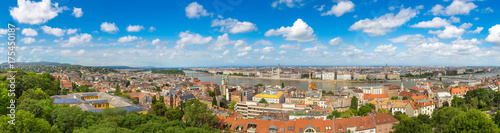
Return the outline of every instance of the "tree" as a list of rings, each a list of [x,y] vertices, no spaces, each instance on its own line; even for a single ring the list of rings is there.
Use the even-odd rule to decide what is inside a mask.
[[[388,115],[389,111],[387,109],[381,108],[378,110],[378,113],[382,113],[380,114],[387,113]]]
[[[50,120],[50,113],[52,112],[53,108],[53,103],[51,99],[35,100],[29,98],[18,101],[19,103],[17,109],[28,111],[32,114],[35,115],[36,118],[43,118],[46,120]]]
[[[341,114],[342,113],[336,110],[334,110],[334,112],[333,110],[331,114],[326,117],[329,119],[333,119],[335,116],[335,118],[339,118]]]
[[[169,107],[168,106],[167,111],[165,115],[168,120],[172,121],[177,120],[181,120],[184,114],[183,114],[181,110],[175,108]]]
[[[53,125],[57,126],[62,132],[68,133],[73,131],[75,127],[82,127],[82,121],[89,115],[91,115],[91,112],[86,111],[82,111],[81,108],[77,107],[72,107],[64,106],[62,107],[58,107],[53,110],[51,114],[52,121]]]
[[[358,115],[361,116],[366,116],[368,112],[369,112],[375,108],[373,108],[367,105],[362,105],[359,109],[358,111]]]
[[[117,123],[111,122],[105,122],[103,123],[95,124],[87,128],[81,128],[74,130],[74,133],[112,133],[110,132],[119,133],[132,133],[133,131],[129,129],[121,127],[119,127]]]
[[[496,132],[500,132],[499,128],[498,127],[492,120],[487,117],[487,115],[479,111],[479,110],[472,109],[464,113],[460,113],[451,120],[449,124],[449,132],[486,132],[491,133]]]
[[[282,82],[281,85],[282,88],[285,88],[284,82]]]
[[[359,109],[358,108],[358,98],[355,96],[353,96],[351,100],[351,107],[349,107],[355,110]]]
[[[137,89],[136,92],[141,92],[141,90]]]
[[[156,115],[157,116],[165,116],[166,112],[167,112],[167,108],[164,103],[158,102],[156,104],[152,105],[152,113]]]
[[[432,120],[431,120],[429,115],[425,114],[421,114],[417,116],[417,120],[418,120],[422,123],[427,124],[431,124],[432,122]]]
[[[395,100],[400,99],[396,96],[391,97],[391,100]]]
[[[37,100],[48,99],[49,97],[49,96],[45,94],[41,88],[36,88],[38,89],[29,89],[23,92],[22,96],[20,98],[19,96],[19,101],[21,101],[25,99],[30,99]]]
[[[119,96],[123,95],[122,94],[121,90],[119,85],[117,83],[116,88],[114,94],[114,95]]]
[[[494,98],[494,92],[490,89],[489,89],[480,88],[476,89],[468,91],[467,92],[464,96],[466,103],[470,103],[474,108],[480,109],[487,108],[491,107],[492,100],[490,100]],[[480,105],[481,101],[483,101],[483,105]]]
[[[422,122],[418,120],[414,120],[417,118],[412,118],[408,119],[404,119],[400,121],[400,123],[394,125],[394,133],[410,133],[408,132],[415,133],[428,133],[432,132],[432,127],[428,124],[422,123]]]
[[[493,118],[492,119],[495,123],[496,124],[500,126],[500,110],[497,110],[497,112],[493,114],[492,115]]]
[[[335,94],[331,91],[330,91],[326,94]]]
[[[338,116],[344,118],[349,118],[355,115],[354,114],[351,110],[347,110],[343,112]]]
[[[203,103],[196,99],[192,100],[190,100],[186,103],[184,119],[186,123],[186,125],[196,127],[198,127],[205,124],[212,123],[215,121],[215,116],[213,115],[211,110],[209,110],[207,106]]]
[[[260,87],[264,85],[262,83],[258,83],[257,86]]]
[[[404,100],[408,100],[408,97],[405,96],[401,99]]]
[[[216,94],[214,94],[216,93],[210,90],[208,90],[209,96],[211,97],[215,97]]]
[[[229,110],[235,111],[234,110],[234,106],[235,106],[237,102],[233,100],[233,102],[232,100],[229,108]]]
[[[49,122],[48,123],[45,119],[39,118],[35,118],[35,115],[34,115],[27,111],[21,110],[17,110],[15,114],[16,118],[15,125],[10,124],[6,121],[10,121],[11,119],[9,116],[5,115],[0,116],[0,120],[2,121],[0,124],[0,132],[4,133],[13,132],[23,133],[34,132],[47,132],[45,133],[54,132],[58,132],[57,126],[51,126]]]
[[[452,107],[456,107],[456,108],[461,106],[461,105],[465,104],[465,99],[463,98],[458,97],[455,95],[454,95],[452,100],[451,103]]]
[[[322,90],[322,95],[326,95],[328,93],[324,90]]]
[[[440,109],[433,114],[432,117],[432,125],[435,127],[436,131],[441,132],[449,128],[448,125],[448,124],[452,119],[455,116],[460,113],[464,113],[459,110],[459,109],[451,107],[442,107],[444,108]]]
[[[130,84],[130,81],[128,80],[127,79],[126,86],[127,88]]]
[[[212,102],[212,106],[217,105],[217,102],[216,97],[213,97]]]
[[[263,103],[267,104],[268,103],[263,97],[259,102],[259,103]]]

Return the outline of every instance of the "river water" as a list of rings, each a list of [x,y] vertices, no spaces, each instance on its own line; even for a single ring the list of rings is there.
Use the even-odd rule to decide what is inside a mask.
[[[283,83],[287,86],[295,86],[299,90],[307,90],[308,86],[308,81],[284,80],[265,79],[253,78],[238,78],[229,76],[229,83],[236,85],[254,85],[260,83],[264,85],[279,86]],[[221,84],[222,78],[221,76],[213,76],[209,74],[205,74],[193,71],[184,71],[189,76],[193,75],[203,82],[213,82],[217,84]],[[401,81],[389,81],[385,83],[369,82],[351,82],[337,83],[336,86],[337,89],[344,86],[379,86],[383,84],[388,84],[401,85]],[[313,80],[317,87],[326,91],[333,90],[334,85],[327,82],[316,82]],[[474,74],[474,78],[479,78],[487,76],[495,76],[500,73],[499,71],[491,73]],[[404,80],[406,81],[402,81],[405,88],[411,87],[415,87],[417,81],[408,81]],[[443,78],[443,82],[444,81],[465,80],[463,79],[453,79]],[[435,80],[425,80],[422,82],[428,82],[435,83],[440,82]]]

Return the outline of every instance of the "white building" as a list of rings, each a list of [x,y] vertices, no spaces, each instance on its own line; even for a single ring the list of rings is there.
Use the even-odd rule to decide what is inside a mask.
[[[323,72],[321,75],[323,80],[335,80],[335,73],[333,72]]]

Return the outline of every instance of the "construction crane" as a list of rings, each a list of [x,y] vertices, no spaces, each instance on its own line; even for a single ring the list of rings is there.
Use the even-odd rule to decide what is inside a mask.
[[[335,97],[335,95],[336,83],[338,82],[329,82],[329,84],[334,84],[333,91]]]

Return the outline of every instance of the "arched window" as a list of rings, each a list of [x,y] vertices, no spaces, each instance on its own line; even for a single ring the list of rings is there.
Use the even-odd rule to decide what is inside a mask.
[[[306,129],[304,133],[317,133],[313,130],[315,129],[307,129],[307,131]]]

